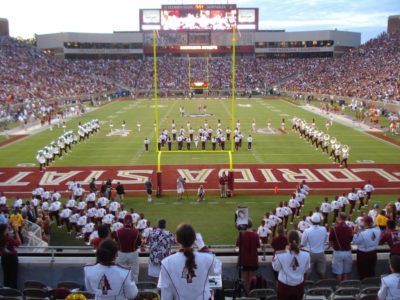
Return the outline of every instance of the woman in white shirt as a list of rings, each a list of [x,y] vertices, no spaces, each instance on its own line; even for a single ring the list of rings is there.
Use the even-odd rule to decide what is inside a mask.
[[[272,265],[274,270],[279,272],[278,277],[277,300],[299,300],[303,299],[304,291],[304,275],[310,268],[310,254],[299,250],[300,242],[300,238],[297,231],[290,231],[288,235],[288,248],[287,250],[276,253],[272,261]]]
[[[220,260],[210,253],[204,252],[207,248],[199,246],[200,250],[194,253],[192,246],[195,242],[203,245],[202,240],[196,239],[196,234],[192,226],[188,224],[182,224],[178,226],[176,234],[177,240],[182,247],[178,252],[162,260],[158,286],[161,290],[161,300],[208,300],[211,296],[208,278],[211,275],[220,275],[222,270],[222,265]]]

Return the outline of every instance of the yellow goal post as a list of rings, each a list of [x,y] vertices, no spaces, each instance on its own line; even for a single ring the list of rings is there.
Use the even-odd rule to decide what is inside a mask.
[[[209,153],[216,154],[227,154],[229,162],[229,175],[231,188],[233,191],[233,157],[232,153],[234,148],[234,138],[230,138],[231,146],[231,150],[178,150],[164,151],[156,147],[157,159],[157,196],[161,196],[162,192],[161,184],[162,164],[162,155],[164,152],[170,154],[196,154],[194,153],[203,154]],[[158,82],[157,59],[157,42],[158,32],[153,30],[153,59],[154,103],[155,133],[155,145],[158,145],[159,133],[159,113],[158,108],[159,104],[158,93]],[[236,96],[235,94],[236,90],[235,81],[236,59],[236,28],[232,28],[232,53],[231,76],[231,131],[233,134],[235,127],[235,108]],[[207,59],[207,78],[208,76],[208,57]],[[190,73],[190,56],[189,58],[189,75]],[[189,79],[190,81],[190,74]]]

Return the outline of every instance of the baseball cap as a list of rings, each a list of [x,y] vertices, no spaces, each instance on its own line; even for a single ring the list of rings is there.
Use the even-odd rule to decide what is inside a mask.
[[[316,213],[314,213],[311,217],[311,222],[314,223],[319,223],[321,222],[321,218],[320,214]]]
[[[373,208],[379,208],[379,204],[375,204],[374,203]]]
[[[129,224],[131,224],[133,221],[131,214],[126,214],[128,215],[125,215],[124,219],[124,223]]]
[[[373,219],[369,216],[364,216],[363,221],[365,224],[372,224],[373,223]]]

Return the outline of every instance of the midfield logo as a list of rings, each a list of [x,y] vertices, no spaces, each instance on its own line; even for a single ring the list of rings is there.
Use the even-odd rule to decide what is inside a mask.
[[[125,137],[129,135],[131,131],[132,130],[113,129],[115,130],[113,130],[106,135],[107,137],[114,136],[121,136]]]

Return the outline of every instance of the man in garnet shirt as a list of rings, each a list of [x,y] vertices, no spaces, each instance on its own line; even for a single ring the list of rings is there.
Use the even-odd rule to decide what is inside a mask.
[[[345,213],[341,212],[338,220],[335,227],[331,228],[329,235],[329,239],[330,245],[334,248],[332,259],[332,272],[336,274],[338,283],[342,281],[347,279],[349,273],[351,275],[352,267],[352,261],[351,244],[353,237],[353,231],[346,223],[347,217]]]
[[[115,239],[118,244],[119,248],[117,259],[117,264],[124,265],[130,267],[131,271],[132,280],[136,283],[138,282],[139,271],[139,267],[138,250],[141,244],[142,239],[140,233],[133,225],[133,220],[131,214],[127,214],[124,218],[124,227],[118,230],[115,234]]]
[[[242,268],[242,279],[247,292],[249,291],[250,281],[252,277],[254,272],[258,269],[258,248],[260,248],[260,242],[258,234],[252,230],[252,222],[249,218],[248,223],[247,230],[241,231],[239,232],[239,236],[235,245],[239,247],[238,265]]]
[[[393,220],[389,220],[388,219],[387,224],[388,229],[384,231],[382,235],[381,236],[380,243],[378,244],[382,245],[386,243],[389,245],[390,249],[390,256],[395,255],[396,255],[400,256],[400,231],[396,229],[396,222]]]

